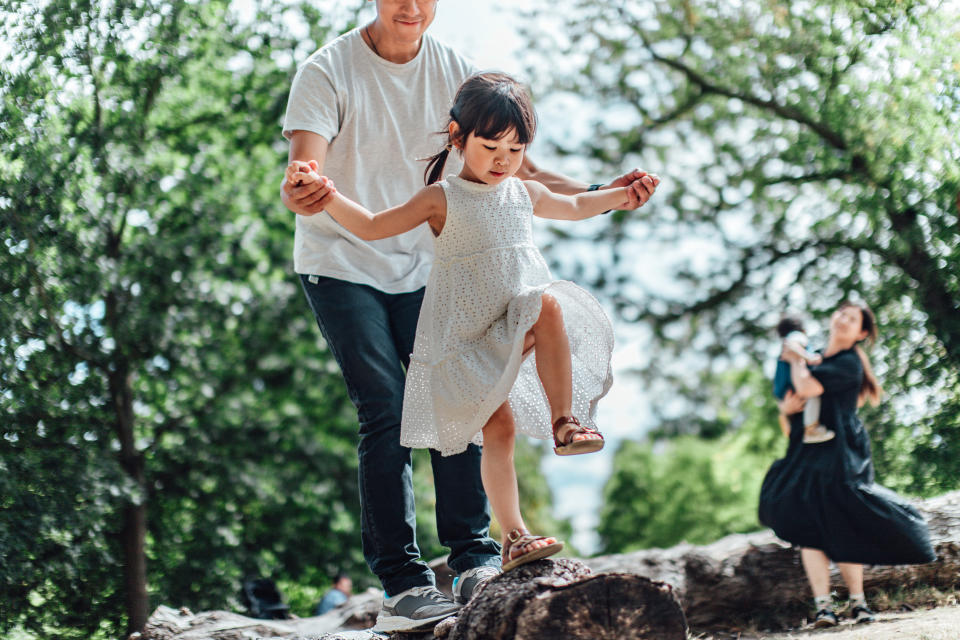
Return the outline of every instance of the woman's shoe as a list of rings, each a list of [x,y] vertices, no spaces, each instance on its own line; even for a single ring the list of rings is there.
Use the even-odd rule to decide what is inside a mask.
[[[874,612],[864,605],[856,605],[850,610],[850,615],[856,623],[867,623],[875,621],[875,617]]]
[[[817,612],[815,620],[813,624],[814,628],[820,628],[833,627],[838,625],[838,619],[835,613],[828,609],[822,609]]]

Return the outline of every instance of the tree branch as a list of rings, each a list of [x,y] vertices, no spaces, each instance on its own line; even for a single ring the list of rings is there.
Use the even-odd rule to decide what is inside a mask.
[[[688,80],[695,84],[704,92],[741,100],[762,109],[771,111],[784,118],[807,126],[832,146],[840,150],[846,151],[848,147],[842,136],[828,128],[825,124],[814,120],[799,110],[788,106],[782,105],[773,100],[765,100],[753,95],[728,89],[715,84],[709,81],[703,76],[679,60],[668,58],[657,53],[649,42],[641,35],[647,49],[655,60],[684,74]]]

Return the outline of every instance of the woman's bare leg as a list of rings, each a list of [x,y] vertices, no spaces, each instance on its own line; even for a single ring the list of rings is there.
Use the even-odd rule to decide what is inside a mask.
[[[801,548],[801,560],[813,593],[814,597],[819,597],[828,596],[830,592],[830,585],[829,558],[821,551],[816,549],[806,548]]]
[[[862,564],[854,563],[837,563],[838,568],[845,583],[848,588],[850,594],[863,594],[863,579],[864,569]]]

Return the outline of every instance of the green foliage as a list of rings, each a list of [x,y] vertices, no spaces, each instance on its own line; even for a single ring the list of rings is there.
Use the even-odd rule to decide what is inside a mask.
[[[882,408],[864,414],[873,432],[880,478],[901,489],[922,495],[960,486],[956,411],[960,397],[960,227],[960,15],[936,1],[817,0],[800,5],[776,1],[657,0],[647,3],[568,1],[550,7],[553,18],[532,34],[535,69],[554,68],[550,90],[590,96],[595,117],[594,137],[586,145],[599,171],[639,165],[663,176],[659,191],[640,213],[611,215],[602,236],[615,247],[606,262],[592,268],[626,320],[647,323],[652,330],[651,360],[637,364],[648,377],[653,397],[672,397],[680,389],[698,407],[706,403],[698,378],[727,368],[767,364],[775,337],[772,330],[782,310],[804,310],[819,324],[845,296],[865,299],[878,314],[881,340],[872,357],[889,396]],[[691,434],[714,423],[699,419],[681,425],[691,412],[666,402],[661,419]],[[551,66],[559,43],[580,64]],[[636,257],[662,255],[657,265]]]
[[[356,489],[355,416],[332,358],[323,345],[291,270],[292,220],[277,196],[287,149],[278,129],[295,63],[313,44],[293,41],[277,8],[261,2],[243,19],[226,3],[124,1],[115,3],[17,2],[2,7],[8,49],[0,69],[0,194],[0,501],[0,634],[19,625],[28,632],[51,638],[115,637],[159,602],[198,609],[234,607],[243,575],[260,574],[283,580],[312,580],[339,567],[361,574]],[[326,37],[324,22],[313,22],[313,37]],[[136,573],[145,558],[146,576]]]
[[[0,516],[0,633],[43,638],[107,638],[136,628],[156,604],[205,609],[239,609],[239,587],[246,576],[275,578],[295,613],[308,616],[337,568],[348,572],[360,588],[373,584],[360,550],[355,411],[347,397],[339,370],[322,340],[291,268],[293,217],[279,202],[279,184],[288,149],[279,129],[296,62],[355,20],[354,10],[252,3],[122,0],[114,3],[14,2],[0,6],[5,36],[0,73]],[[430,504],[429,463],[418,465],[419,510],[425,558],[440,555]],[[522,478],[537,501],[534,514],[549,510],[543,477]],[[296,22],[309,30],[306,40],[294,39],[287,26]]]
[[[616,553],[651,547],[669,547],[683,541],[695,544],[705,544],[731,533],[749,532],[761,528],[756,516],[761,482],[771,463],[785,450],[786,441],[777,425],[777,411],[771,395],[769,382],[752,369],[723,374],[710,382],[717,431],[725,434],[715,439],[684,435],[651,443],[626,440],[617,451],[612,474],[605,487],[599,530],[602,553]],[[759,403],[755,398],[770,398]]]

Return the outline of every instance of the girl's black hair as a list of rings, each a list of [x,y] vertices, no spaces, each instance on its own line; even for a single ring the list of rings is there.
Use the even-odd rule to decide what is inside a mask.
[[[526,145],[533,141],[536,129],[536,116],[529,95],[519,83],[508,75],[496,72],[474,74],[464,81],[458,89],[446,128],[449,132],[449,122],[456,122],[459,128],[455,138],[449,135],[444,149],[429,159],[425,174],[425,181],[428,185],[440,180],[450,149],[454,146],[462,148],[470,134],[493,140],[499,139],[514,129],[520,144]]]

